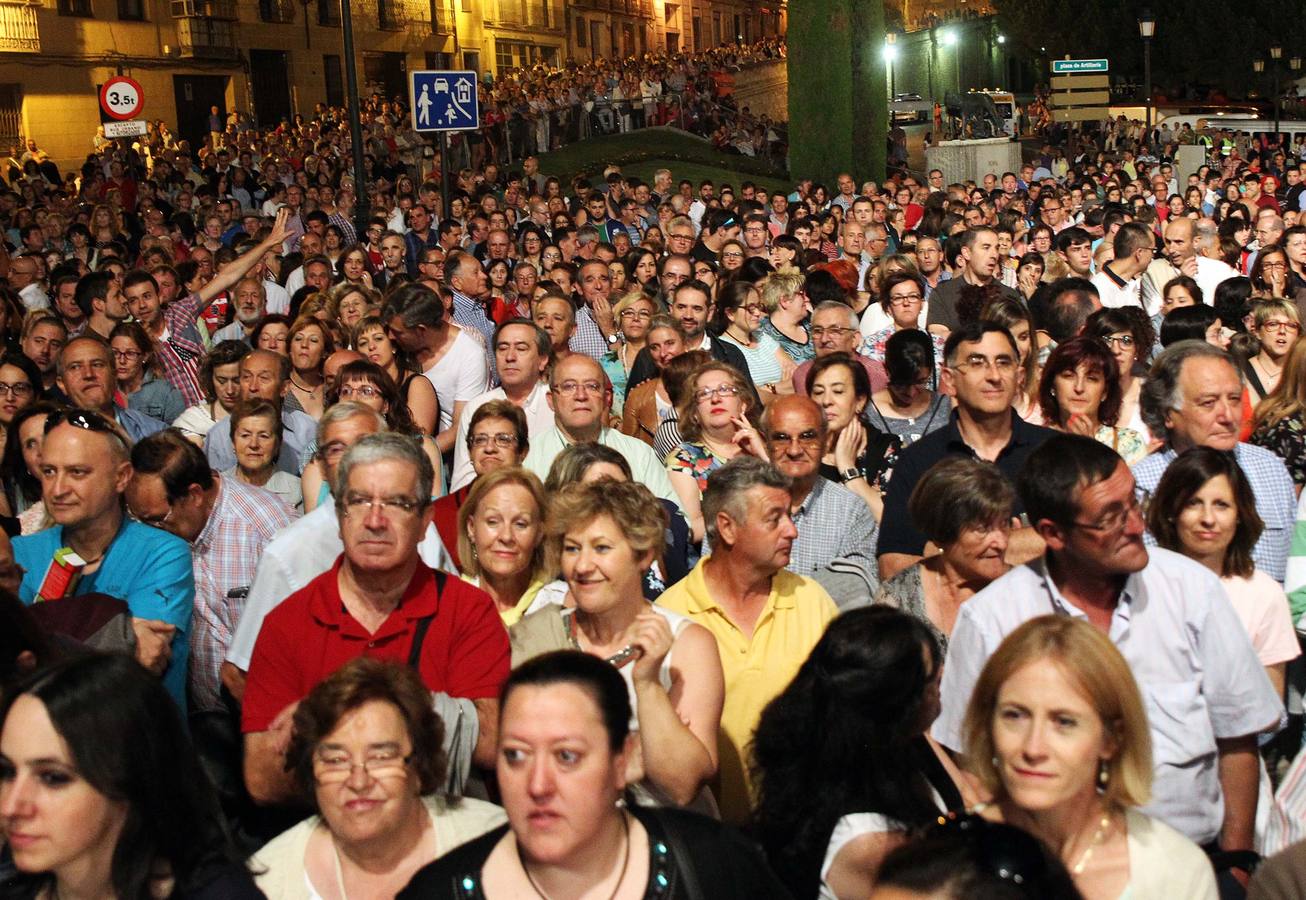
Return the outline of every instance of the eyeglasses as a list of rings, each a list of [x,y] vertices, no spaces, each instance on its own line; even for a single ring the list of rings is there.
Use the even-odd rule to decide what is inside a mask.
[[[1101,339],[1109,346],[1114,348],[1117,345],[1122,348],[1128,349],[1133,347],[1135,343],[1134,336],[1125,334],[1127,335],[1107,335]]]
[[[111,351],[116,360],[133,361],[140,358],[144,355],[141,352],[132,350],[124,351],[115,349]]]
[[[564,396],[570,396],[576,394],[582,387],[586,393],[598,393],[604,389],[604,384],[596,380],[582,381],[569,380],[553,386],[552,390]]]
[[[767,439],[769,443],[786,446],[795,441],[804,445],[814,445],[821,442],[821,433],[814,429],[808,429],[797,435],[792,435],[785,432],[775,432],[768,435]]]
[[[143,524],[154,527],[159,527],[168,522],[175,509],[170,502],[168,510],[163,516],[150,516],[134,515],[137,520]]]
[[[857,330],[850,327],[829,326],[829,327],[813,326],[810,330],[810,336],[814,339],[818,340],[827,336],[838,339]]]
[[[899,295],[890,297],[890,305],[902,307],[921,302],[923,298],[922,294],[918,293],[910,293],[912,294]]]
[[[709,401],[718,398],[723,398],[735,396],[740,393],[740,389],[736,385],[730,384],[723,384],[713,387],[703,388],[695,392],[695,398],[699,401]]]
[[[10,395],[19,400],[32,396],[34,389],[32,384],[28,382],[18,382],[12,383],[0,382],[0,396],[6,395]]]
[[[1146,508],[1150,501],[1150,494],[1144,490],[1131,495],[1127,506],[1102,516],[1097,522],[1089,523],[1074,520],[1070,523],[1077,527],[1102,534],[1115,534],[1124,529],[1128,522],[1131,514],[1137,514],[1140,518],[1144,517]]]
[[[629,318],[638,319],[651,319],[652,313],[646,310],[639,310],[625,309],[620,314],[620,318],[625,319]]]
[[[359,386],[345,386],[340,388],[338,392],[338,397],[342,400],[348,400],[355,397],[371,398],[382,396],[382,392],[374,386],[370,385],[361,385]]]
[[[722,259],[744,259],[744,253],[737,251],[728,251],[721,254]]]
[[[379,506],[382,512],[388,516],[405,516],[413,514],[423,505],[421,499],[401,496],[383,497],[371,497],[358,494],[348,493],[345,498],[343,503],[346,515],[355,514],[366,515],[373,509]]]
[[[1284,333],[1295,333],[1299,332],[1301,327],[1298,323],[1282,320],[1271,320],[1263,323],[1259,326],[1262,330]]]
[[[668,235],[669,239],[692,241],[694,238],[694,234],[678,233],[673,232]]]
[[[517,446],[518,440],[514,434],[506,433],[487,434],[481,433],[470,437],[469,442],[472,448],[486,448],[493,442],[498,448],[507,449]]]
[[[987,371],[991,368],[996,370],[999,374],[1004,375],[1012,373],[1017,365],[1016,359],[1007,355],[1001,355],[992,359],[976,354],[968,357],[963,361],[949,367],[955,370],[965,373],[972,370],[980,370]]]
[[[332,752],[316,754],[313,761],[314,775],[319,784],[341,783],[348,780],[352,775],[355,768],[361,767],[373,779],[379,780],[383,778],[403,776],[413,754],[401,755],[398,750],[388,750],[369,753],[362,762],[354,762],[349,756]]]

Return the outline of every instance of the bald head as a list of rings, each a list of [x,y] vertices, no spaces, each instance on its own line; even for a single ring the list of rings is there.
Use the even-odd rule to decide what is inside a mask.
[[[800,502],[819,476],[827,425],[822,409],[807,396],[789,395],[775,399],[763,414],[761,428],[769,456],[779,471],[794,480],[794,503]]]
[[[330,354],[323,363],[323,374],[328,383],[332,382],[340,369],[352,362],[364,360],[363,354],[351,349],[339,349]]]
[[[1171,264],[1177,267],[1183,262],[1196,255],[1196,248],[1194,243],[1195,223],[1190,219],[1184,218],[1172,218],[1167,224],[1164,231],[1164,251]]]

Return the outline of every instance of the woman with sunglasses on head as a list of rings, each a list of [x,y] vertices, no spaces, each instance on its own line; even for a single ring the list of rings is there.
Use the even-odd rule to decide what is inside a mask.
[[[348,897],[393,897],[417,870],[458,846],[501,825],[506,820],[501,808],[480,800],[447,796],[444,790],[446,760],[442,747],[443,724],[431,707],[430,694],[412,668],[365,657],[351,660],[315,687],[296,709],[287,760],[302,796],[317,813],[266,844],[251,860],[260,890],[271,900],[344,900]]]
[[[249,900],[262,896],[232,843],[216,797],[192,747],[177,706],[157,678],[129,658],[119,655],[83,655],[33,673],[6,694],[0,733],[0,822],[12,861],[0,889],[0,896],[25,899],[78,898]]]
[[[513,671],[501,690],[496,774],[509,824],[463,846],[419,871],[398,900],[473,898],[480,900],[516,900],[527,897],[601,897],[624,900],[652,897],[727,900],[776,900],[788,896],[754,846],[730,828],[710,819],[680,810],[626,805],[623,801],[633,754],[639,753],[639,738],[630,731],[632,712],[627,684],[610,663],[587,653],[564,649],[533,658]]]
[[[1018,826],[1042,840],[1064,863],[1085,900],[1118,900],[1124,898],[1182,897],[1186,900],[1215,900],[1218,896],[1212,865],[1202,850],[1173,828],[1136,810],[1149,801],[1153,772],[1151,732],[1142,698],[1130,668],[1108,636],[1082,618],[1060,615],[1031,619],[1009,634],[985,664],[969,700],[964,727],[968,768],[994,800],[976,809],[986,818]]]

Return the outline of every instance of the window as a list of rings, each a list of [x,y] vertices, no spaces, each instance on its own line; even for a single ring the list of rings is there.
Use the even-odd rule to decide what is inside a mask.
[[[143,0],[117,0],[117,11],[119,20],[138,21],[143,21],[145,17]],[[89,0],[87,3],[89,15]]]
[[[324,79],[326,94],[326,101],[328,106],[339,107],[345,105],[345,95],[342,74],[342,61],[340,55],[332,54],[324,54],[323,59]]]
[[[575,20],[576,38],[576,43],[579,48],[586,48],[587,31],[585,19],[583,17],[577,16]]]
[[[60,15],[66,16],[93,17],[93,12],[91,0],[58,0],[57,8]]]
[[[377,6],[378,14],[378,27],[382,30],[397,30],[403,27],[399,5],[400,0],[378,0]]]
[[[317,0],[317,8],[318,24],[322,26],[338,26],[340,23],[340,0]]]
[[[294,21],[294,7],[293,0],[259,0],[259,12],[261,21],[271,23],[290,23]]]
[[[541,25],[546,28],[550,28],[553,27],[551,21],[550,0],[542,0],[541,7]]]

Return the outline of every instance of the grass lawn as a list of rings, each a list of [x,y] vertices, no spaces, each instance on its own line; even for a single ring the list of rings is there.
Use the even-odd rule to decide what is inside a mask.
[[[603,168],[611,163],[621,166],[623,172],[651,183],[654,171],[664,167],[670,169],[675,179],[688,178],[696,183],[704,179],[712,179],[715,183],[728,182],[737,188],[741,181],[750,180],[773,191],[779,189],[790,190],[788,180],[775,174],[765,162],[737,155],[716,152],[706,141],[669,128],[651,128],[631,133],[599,137],[572,145],[540,157],[540,170],[545,174],[558,176],[566,186],[574,175],[583,174],[596,183],[601,179]]]

